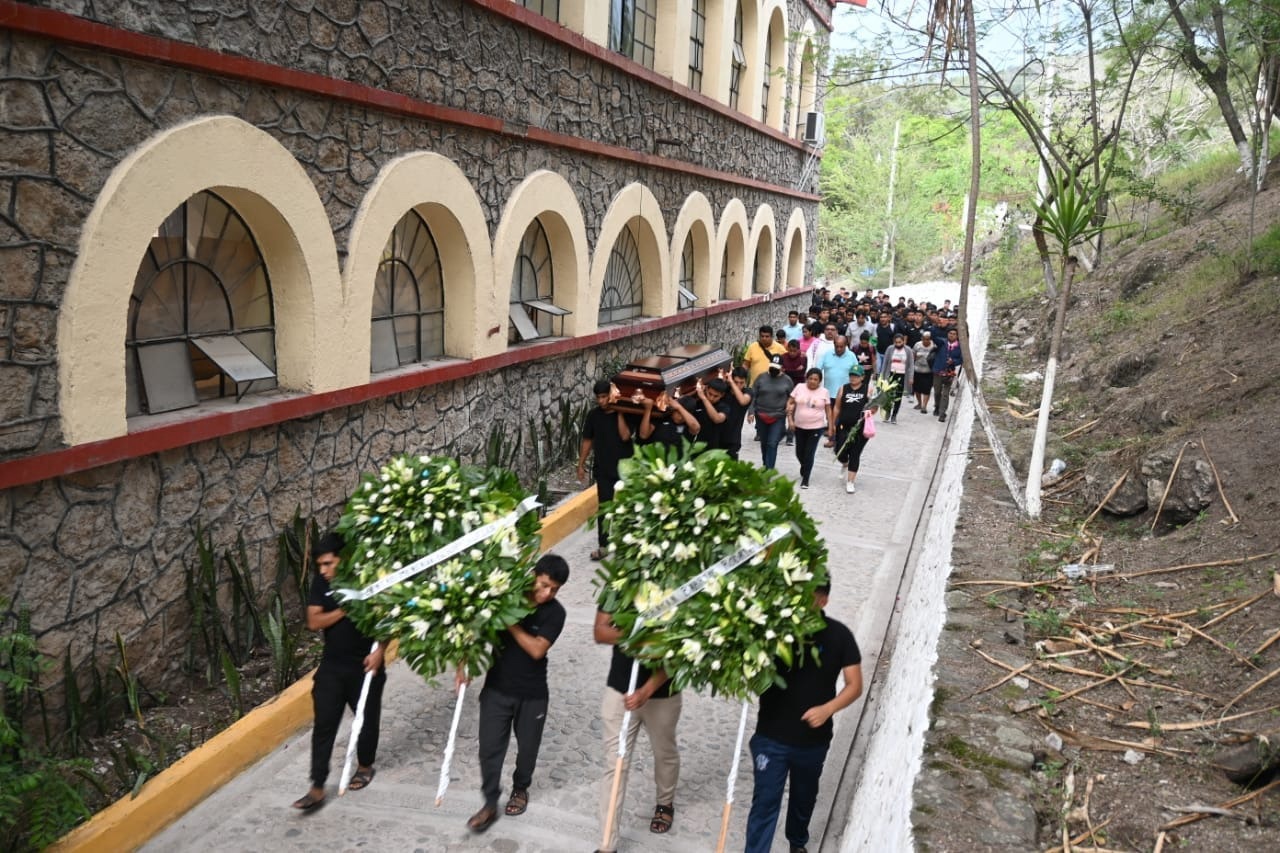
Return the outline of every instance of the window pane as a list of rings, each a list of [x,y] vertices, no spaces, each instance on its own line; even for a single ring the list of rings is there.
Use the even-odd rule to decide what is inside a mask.
[[[444,286],[437,245],[429,227],[420,214],[411,210],[393,228],[383,252],[376,280],[372,312],[371,367],[375,372],[443,353]],[[438,317],[432,325],[423,322],[428,313]],[[428,333],[426,326],[440,329],[439,333]]]
[[[611,250],[609,262],[605,274],[598,319],[601,325],[640,316],[642,308],[642,276],[638,249],[630,225],[620,233]]]
[[[188,264],[183,267],[187,281],[188,304],[187,313],[189,334],[196,335],[230,331],[233,326],[225,292],[217,280],[205,269],[194,264]]]
[[[397,351],[400,364],[412,363],[420,360],[419,355],[419,317],[416,315],[400,316],[393,319]]]
[[[372,321],[371,360],[371,371],[376,372],[392,369],[400,365],[396,349],[395,334],[392,321],[388,319]]]

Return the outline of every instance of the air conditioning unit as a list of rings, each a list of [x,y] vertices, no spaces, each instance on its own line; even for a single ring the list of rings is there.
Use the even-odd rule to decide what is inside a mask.
[[[823,144],[825,140],[825,118],[823,114],[818,112],[806,112],[803,141],[810,144],[819,146]]]

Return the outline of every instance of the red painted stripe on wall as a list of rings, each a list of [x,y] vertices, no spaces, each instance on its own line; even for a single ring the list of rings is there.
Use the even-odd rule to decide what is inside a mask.
[[[121,436],[0,463],[0,489],[20,486],[243,431],[316,415],[330,410],[474,376],[520,363],[584,351],[608,342],[644,336],[656,330],[778,299],[800,296],[813,288],[803,287],[683,312],[669,317],[647,319],[623,326],[609,327],[591,335],[520,346],[490,357],[427,366],[380,377],[366,384],[329,392],[276,398],[230,410],[214,411],[189,410],[180,420],[140,429]]]
[[[410,117],[462,126],[617,160],[656,167],[808,201],[821,200],[818,195],[680,161],[535,128],[512,127],[498,118],[415,99],[398,93],[228,54],[184,43],[113,27],[56,11],[0,0],[0,27],[59,42],[101,50],[143,61],[157,62],[200,72],[304,92]],[[648,82],[666,86],[672,93],[718,111],[748,127],[804,151],[805,145],[710,99],[679,92],[671,82],[580,37],[576,44],[566,29],[545,21],[544,33]],[[642,76],[631,65],[647,72]]]

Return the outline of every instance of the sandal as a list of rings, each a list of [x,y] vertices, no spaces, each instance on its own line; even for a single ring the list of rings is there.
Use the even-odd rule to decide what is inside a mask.
[[[650,825],[650,829],[651,833],[660,834],[665,834],[670,830],[673,824],[674,813],[674,809],[673,805],[668,805],[658,804],[655,808],[655,812]]]
[[[373,779],[376,772],[375,768],[371,767],[367,769],[358,769],[351,779],[348,784],[348,789],[354,791],[361,790],[369,785]]]
[[[524,814],[527,809],[529,797],[527,789],[514,789],[505,808],[505,814],[508,816],[518,816]]]
[[[317,798],[312,793],[308,792],[307,794],[292,803],[292,808],[297,809],[305,813],[316,809],[323,805],[326,799],[323,795]]]
[[[498,818],[497,808],[486,805],[474,814],[467,822],[468,828],[474,833],[479,834],[484,832],[491,827]]]
[[[603,553],[601,549],[595,549],[589,555],[591,560],[597,562],[601,561],[603,557]]]

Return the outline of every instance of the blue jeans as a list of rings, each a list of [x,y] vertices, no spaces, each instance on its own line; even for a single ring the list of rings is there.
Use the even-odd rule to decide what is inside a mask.
[[[776,469],[777,449],[785,433],[786,425],[786,418],[780,415],[773,424],[764,423],[757,414],[757,426],[760,431],[762,464],[765,469]]]
[[[820,779],[829,744],[809,746],[793,746],[756,734],[749,740],[753,758],[754,788],[751,807],[747,821],[745,853],[770,853],[785,784],[790,776],[790,790],[784,834],[790,845],[803,848],[809,842],[809,825],[817,798]]]

